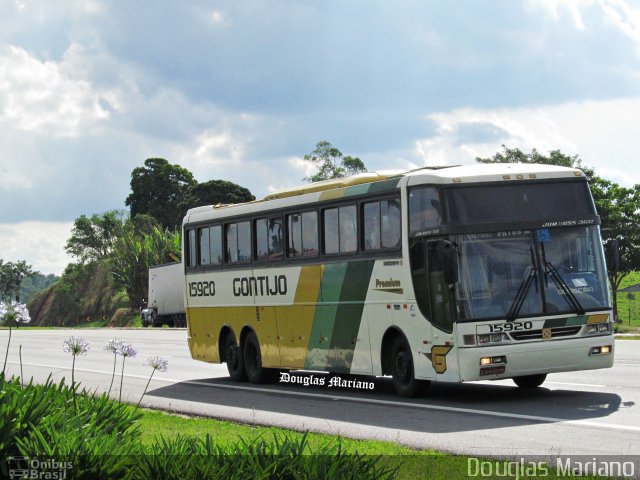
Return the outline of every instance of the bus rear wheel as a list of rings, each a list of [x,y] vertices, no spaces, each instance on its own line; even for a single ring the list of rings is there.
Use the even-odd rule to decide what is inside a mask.
[[[526,376],[514,377],[513,380],[516,385],[521,388],[530,389],[539,387],[546,380],[547,374],[540,374],[538,375],[530,375]]]
[[[391,371],[393,384],[396,391],[401,397],[413,397],[423,392],[428,387],[428,382],[422,382],[415,379],[414,372],[412,354],[409,345],[404,337],[399,336],[394,339],[391,350]]]
[[[247,376],[250,382],[255,384],[268,382],[272,380],[274,376],[274,370],[265,368],[262,365],[261,353],[259,343],[256,335],[254,332],[250,332],[247,336],[244,342],[243,353],[244,363]]]
[[[242,381],[246,379],[246,375],[243,357],[241,349],[237,344],[234,335],[230,333],[226,337],[224,343],[224,350],[227,367],[231,380],[236,381]]]

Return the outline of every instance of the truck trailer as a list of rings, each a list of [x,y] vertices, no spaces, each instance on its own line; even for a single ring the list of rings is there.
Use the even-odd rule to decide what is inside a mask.
[[[186,322],[184,296],[185,283],[184,278],[184,270],[182,261],[149,267],[149,283],[147,308],[143,309],[141,314],[143,326],[160,326],[164,324],[175,327],[186,327]]]

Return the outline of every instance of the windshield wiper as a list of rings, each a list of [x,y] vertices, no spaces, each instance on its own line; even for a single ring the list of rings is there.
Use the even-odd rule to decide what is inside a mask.
[[[570,288],[552,264],[552,263],[547,261],[545,265],[546,268],[545,273],[551,276],[551,278],[558,289],[565,293],[564,297],[569,305],[580,315],[584,315],[585,311],[584,309]]]
[[[584,315],[586,312],[570,288],[556,269],[551,262],[546,259],[546,253],[544,243],[540,242],[542,258],[545,269],[545,282],[548,287],[548,282],[547,277],[550,276],[557,288],[564,293],[564,297],[568,304],[580,315]]]
[[[535,270],[531,264],[527,268],[528,271],[522,281],[519,287],[513,302],[507,314],[507,321],[511,322],[515,320],[521,309],[534,278],[536,274]]]

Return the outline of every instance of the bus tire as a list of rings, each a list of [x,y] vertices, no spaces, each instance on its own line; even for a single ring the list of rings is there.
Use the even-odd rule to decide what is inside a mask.
[[[393,384],[396,391],[401,397],[413,397],[420,393],[423,387],[423,383],[415,379],[412,355],[410,348],[406,340],[403,336],[398,335],[392,342],[390,364]]]
[[[237,344],[233,334],[229,333],[225,338],[224,343],[224,349],[227,367],[230,379],[234,381],[242,381],[246,379],[246,374],[244,366],[244,362],[242,352],[240,348]]]
[[[531,389],[539,387],[546,380],[547,374],[539,374],[537,375],[532,375],[516,377],[513,378],[514,383],[520,388]]]
[[[249,332],[246,337],[244,342],[243,351],[244,363],[247,376],[250,382],[255,384],[269,382],[273,377],[273,370],[262,367],[262,363],[261,352],[257,336],[254,332]]]

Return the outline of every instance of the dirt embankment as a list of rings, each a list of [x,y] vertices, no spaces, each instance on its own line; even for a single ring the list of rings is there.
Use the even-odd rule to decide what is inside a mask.
[[[126,297],[113,286],[107,265],[103,262],[97,262],[84,266],[77,266],[65,273],[61,280],[36,296],[27,306],[32,320],[32,325],[45,326],[73,326],[85,323],[99,321],[109,323],[116,322],[120,327],[124,319],[131,317],[127,304]]]

